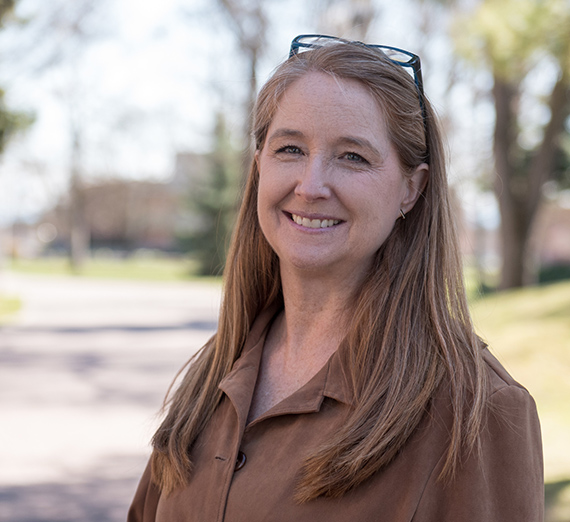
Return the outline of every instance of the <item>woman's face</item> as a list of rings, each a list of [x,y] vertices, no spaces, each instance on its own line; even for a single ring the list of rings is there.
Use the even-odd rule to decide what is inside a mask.
[[[258,215],[262,231],[279,258],[282,270],[311,271],[321,274],[344,277],[361,277],[369,267],[376,252],[388,236],[400,214],[400,209],[406,212],[411,209],[427,177],[427,166],[422,165],[409,177],[405,178],[394,149],[388,138],[384,117],[373,97],[363,85],[353,80],[336,79],[324,73],[309,73],[291,85],[283,95],[269,129],[262,149],[256,153],[260,177],[258,199]]]

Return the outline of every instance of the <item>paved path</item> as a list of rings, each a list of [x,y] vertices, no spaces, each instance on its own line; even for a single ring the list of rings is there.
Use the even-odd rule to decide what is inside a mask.
[[[219,303],[220,287],[199,283],[122,282],[75,278],[28,276],[4,273],[0,277],[0,291],[19,296],[25,305],[15,321],[0,328],[0,522],[117,522],[125,520],[127,508],[149,453],[148,441],[157,423],[156,415],[167,387],[177,371],[214,331]]]

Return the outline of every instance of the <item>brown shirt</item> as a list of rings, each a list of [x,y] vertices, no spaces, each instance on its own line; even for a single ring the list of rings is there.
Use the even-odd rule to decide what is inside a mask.
[[[449,405],[444,392],[436,396],[420,425],[399,455],[388,467],[339,499],[322,498],[300,505],[293,500],[296,480],[304,459],[340,425],[353,400],[337,353],[306,385],[252,422],[246,423],[257,377],[265,337],[272,315],[266,313],[256,321],[240,358],[220,385],[224,393],[222,401],[192,450],[194,469],[188,486],[166,497],[160,495],[150,478],[149,467],[145,471],[128,514],[128,522],[328,522],[538,522],[543,520],[543,473],[540,428],[534,401],[525,389],[515,382],[489,352],[484,352],[492,388],[489,399],[490,413],[482,438],[481,453],[469,458],[454,481],[447,485],[438,480],[447,446],[450,422]]]

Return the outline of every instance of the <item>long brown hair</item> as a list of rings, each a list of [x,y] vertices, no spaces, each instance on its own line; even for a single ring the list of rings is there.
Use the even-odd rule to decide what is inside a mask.
[[[429,101],[424,98],[425,122],[414,82],[406,71],[363,45],[332,45],[295,56],[280,66],[261,90],[254,113],[254,134],[256,149],[263,149],[267,131],[284,92],[290,85],[309,72],[315,71],[361,82],[376,99],[387,120],[388,132],[406,175],[423,162],[429,161],[429,180],[422,194],[404,220],[400,219],[376,255],[375,261],[352,304],[351,323],[341,350],[357,400],[344,425],[307,459],[298,485],[297,498],[301,503],[322,496],[340,496],[390,463],[419,424],[437,388],[445,381],[451,402],[453,422],[442,478],[452,477],[464,453],[475,449],[483,421],[483,406],[486,393],[485,374],[482,369],[481,342],[474,333],[466,303],[461,264],[448,191],[443,146],[438,123]],[[192,445],[220,402],[222,392],[217,387],[239,356],[252,323],[263,309],[282,299],[278,259],[261,232],[256,211],[259,174],[256,163],[252,163],[225,270],[224,293],[217,332],[191,362],[181,383],[169,400],[168,413],[153,438],[153,477],[165,494],[186,483],[192,468]]]

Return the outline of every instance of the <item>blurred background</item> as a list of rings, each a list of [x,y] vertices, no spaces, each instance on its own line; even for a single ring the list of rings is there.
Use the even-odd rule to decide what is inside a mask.
[[[422,56],[425,90],[439,112],[448,140],[451,184],[465,262],[467,288],[476,326],[506,367],[536,398],[543,427],[548,522],[570,522],[570,49],[570,0],[563,0],[195,0],[0,0],[0,521],[123,521],[149,451],[148,444],[166,388],[178,369],[215,330],[225,249],[233,225],[249,151],[250,114],[255,95],[274,67],[287,57],[290,41],[297,34],[316,32],[405,48]]]

